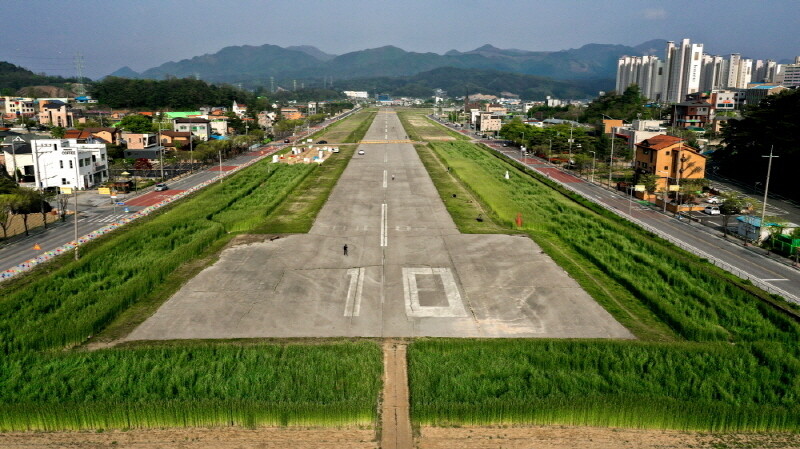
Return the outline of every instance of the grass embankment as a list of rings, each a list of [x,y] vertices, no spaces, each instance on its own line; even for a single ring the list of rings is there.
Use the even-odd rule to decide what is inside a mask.
[[[196,396],[179,394],[182,388],[192,392],[193,384],[206,382],[214,356],[195,357],[191,349],[175,346],[156,353],[134,351],[60,352],[65,346],[78,345],[113,322],[111,335],[118,335],[140,321],[191,276],[213,260],[217,251],[238,233],[253,231],[273,232],[268,225],[275,215],[303,211],[303,222],[311,221],[323,202],[306,199],[297,187],[312,176],[321,195],[327,195],[346,164],[347,151],[332,156],[324,166],[298,164],[294,165],[258,163],[154,215],[133,223],[122,232],[112,233],[83,247],[81,261],[61,258],[20,279],[7,282],[0,287],[0,351],[3,355],[0,389],[11,393],[24,383],[33,396],[0,395],[0,428],[13,429],[96,428],[107,413],[109,426],[120,427],[238,423],[242,422],[271,423],[372,423],[375,419],[376,388],[381,362],[378,348],[356,350],[369,355],[369,370],[345,363],[342,370],[329,368],[340,356],[306,358],[305,369],[315,373],[317,388],[308,390],[308,395],[261,389],[253,396],[244,391],[219,389],[212,394],[197,389]],[[256,379],[268,375],[273,382],[265,387],[279,389],[301,378],[288,361],[242,361],[236,348],[230,348],[231,354],[219,368],[226,374]],[[333,397],[347,392],[346,374],[362,378],[359,389],[368,388],[370,393],[353,390],[353,394],[371,396],[367,409],[361,403],[355,408]],[[183,386],[174,384],[169,376],[152,376],[160,362],[169,367],[174,358],[196,361],[172,366],[177,372],[170,375],[187,381]],[[116,394],[141,383],[144,395]],[[66,394],[59,385],[76,376],[81,377],[73,387],[68,381]],[[119,363],[129,368],[125,372],[111,369]],[[334,355],[344,350],[335,345],[328,345]],[[302,421],[301,415],[311,416],[311,421]],[[281,358],[293,353],[287,348]],[[217,350],[223,359],[225,350]]]
[[[0,430],[76,430],[88,428],[145,428],[234,425],[249,426],[304,426],[373,425],[381,373],[381,351],[379,345],[369,342],[314,345],[191,345],[182,347],[109,350],[52,355],[30,354],[3,358],[0,362]]]
[[[452,213],[461,229],[469,228],[480,208],[491,211],[491,219],[511,232],[517,213],[523,213],[525,231],[619,320],[645,342],[583,342],[527,340],[480,342],[458,341],[414,342],[409,350],[412,417],[418,423],[447,424],[471,423],[568,424],[714,430],[799,430],[800,409],[796,404],[800,391],[800,353],[796,346],[800,330],[797,322],[759,299],[751,287],[697,258],[583,200],[569,197],[485,150],[466,142],[432,143],[430,147],[441,163],[426,165],[451,167],[451,174],[478,199],[472,212]],[[440,181],[442,174],[431,173],[443,197],[453,187]],[[507,169],[512,179],[503,179]]]

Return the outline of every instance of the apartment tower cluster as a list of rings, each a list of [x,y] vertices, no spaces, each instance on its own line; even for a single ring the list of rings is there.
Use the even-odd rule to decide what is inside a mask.
[[[796,64],[784,66],[770,60],[756,60],[743,58],[737,52],[726,57],[717,55],[713,56],[704,52],[702,43],[693,43],[687,38],[676,44],[673,40],[667,43],[663,60],[654,55],[636,56],[624,56],[619,59],[616,80],[616,92],[623,92],[629,85],[636,84],[640,87],[642,94],[653,101],[664,103],[677,103],[685,100],[688,94],[725,89],[746,89],[750,83],[783,83],[786,69],[794,69],[794,65],[800,65],[800,60],[795,60]]]

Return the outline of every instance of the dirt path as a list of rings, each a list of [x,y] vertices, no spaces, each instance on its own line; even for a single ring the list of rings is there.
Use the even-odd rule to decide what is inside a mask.
[[[385,341],[383,345],[384,363],[384,384],[381,421],[381,449],[412,449],[412,431],[410,421],[406,350],[407,346],[405,342],[390,339]]]
[[[234,449],[376,449],[374,429],[351,429],[304,428],[300,429],[282,428],[267,428],[247,429],[235,427],[215,428],[159,429],[70,432],[26,432],[0,433],[0,449],[61,449],[65,448],[86,449]]]
[[[680,431],[558,426],[530,426],[528,427],[472,427],[450,428],[421,427],[418,443],[419,449],[528,449],[532,448],[547,449],[651,449],[720,448],[758,448],[787,449],[800,447],[800,435],[787,433],[715,434],[700,432],[684,432]]]

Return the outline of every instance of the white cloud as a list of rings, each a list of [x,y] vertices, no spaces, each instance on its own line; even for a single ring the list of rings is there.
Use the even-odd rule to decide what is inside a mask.
[[[662,19],[666,18],[667,14],[666,10],[662,8],[651,8],[643,10],[643,14],[644,18],[650,20],[655,20]]]

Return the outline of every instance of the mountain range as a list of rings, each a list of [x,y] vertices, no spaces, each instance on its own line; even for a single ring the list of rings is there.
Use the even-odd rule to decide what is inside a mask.
[[[285,83],[295,80],[304,84],[324,86],[331,80],[365,79],[379,77],[407,77],[445,67],[500,71],[551,78],[559,80],[605,80],[612,88],[619,57],[625,55],[643,55],[661,51],[667,42],[663,40],[652,40],[633,47],[608,44],[588,44],[576,49],[556,51],[530,51],[514,49],[500,49],[488,44],[467,52],[452,50],[444,54],[411,52],[392,46],[368,49],[337,55],[328,54],[312,46],[283,47],[267,44],[259,46],[229,46],[215,53],[171,62],[137,73],[126,66],[116,71],[111,76],[152,79],[195,77],[210,82],[240,83],[245,87],[268,86],[274,82]]]

